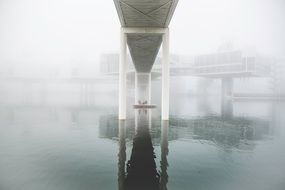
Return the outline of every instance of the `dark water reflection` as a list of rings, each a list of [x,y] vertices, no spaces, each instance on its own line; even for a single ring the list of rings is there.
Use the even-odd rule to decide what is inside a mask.
[[[124,189],[128,190],[135,189],[140,190],[147,189],[154,190],[159,189],[159,182],[160,176],[156,169],[155,157],[154,150],[149,131],[149,123],[145,116],[145,115],[141,114],[138,116],[140,120],[136,128],[136,132],[135,136],[133,140],[133,145],[130,158],[127,163],[126,172],[126,176],[123,185]]]
[[[284,102],[243,102],[202,100],[191,97],[182,97],[172,102],[170,122],[161,122],[158,110],[143,110],[135,112],[131,109],[127,121],[118,121],[114,107],[79,105],[58,106],[38,105],[1,105],[0,112],[0,190],[31,190],[54,189],[58,190],[95,189],[118,189],[123,190],[164,189],[235,190],[241,189],[250,190],[283,190],[285,186],[285,134],[284,130],[285,122],[284,114],[285,106]]]
[[[126,154],[125,151],[125,135],[121,135],[125,132],[125,121],[120,121],[119,124],[119,166],[119,189],[130,190],[150,190],[167,189],[168,176],[167,173],[168,161],[167,163],[168,145],[168,121],[163,121],[161,127],[161,152],[160,171],[158,171],[155,160],[156,156],[155,155],[151,137],[150,132],[151,124],[148,113],[151,111],[147,111],[142,113],[137,113],[135,120],[138,120],[135,131],[135,135],[133,139],[133,145],[130,158],[126,165],[126,173],[124,169],[125,159]]]
[[[126,163],[126,142],[125,138],[126,128],[125,130],[126,125],[125,121],[119,121],[119,146],[118,179],[119,189],[126,190],[152,190],[167,189],[168,176],[167,173],[168,161],[167,163],[168,147],[168,121],[163,121],[161,125],[161,150],[160,173],[158,170],[155,160],[156,156],[155,155],[151,137],[150,132],[151,126],[150,117],[150,110],[141,112],[138,109],[135,115],[136,125],[135,131],[135,135],[133,139],[133,144],[130,159]]]
[[[175,171],[170,173],[176,173],[173,177],[171,189],[182,189],[191,184],[194,189],[238,189],[242,187],[245,189],[281,189],[285,186],[282,181],[284,179],[283,175],[285,171],[283,166],[275,166],[284,164],[281,158],[285,152],[283,149],[274,153],[277,157],[278,163],[267,165],[271,173],[276,173],[279,183],[271,182],[270,175],[266,170],[262,175],[255,173],[258,168],[248,169],[254,165],[250,161],[247,163],[248,156],[253,156],[258,162],[271,161],[268,157],[267,146],[274,146],[278,138],[283,142],[277,145],[284,148],[284,134],[276,134],[277,128],[282,128],[282,122],[284,125],[284,120],[280,118],[280,112],[276,113],[271,113],[268,117],[248,116],[234,116],[233,100],[221,102],[221,114],[209,114],[205,116],[191,116],[171,115],[169,122],[164,122],[160,123],[159,118],[150,118],[147,113],[135,114],[134,118],[127,121],[126,137],[130,137],[134,136],[131,155],[129,160],[126,165],[127,170],[119,183],[122,189],[168,189],[168,160],[167,158],[169,151],[168,145],[169,141],[175,144],[172,150],[173,154],[174,164],[182,167],[178,160],[183,160],[186,168],[190,165],[197,165],[192,170],[184,171],[180,174]],[[191,155],[191,149],[189,150],[187,146],[193,147],[193,154],[200,149],[210,149],[202,155],[196,156],[187,160],[175,155],[176,153],[180,154],[184,152]],[[153,154],[153,140],[155,146],[159,145],[156,140],[160,138],[160,157],[156,159],[160,166],[159,168],[155,165],[155,154]],[[116,116],[104,116],[101,120],[103,128],[113,128],[113,124],[105,126],[103,120],[111,120]],[[253,182],[259,178],[267,178],[265,184],[259,186]],[[274,110],[282,110],[283,107],[274,103]],[[186,149],[180,149],[179,144],[183,143]],[[108,137],[112,138],[117,134],[115,132]],[[206,160],[205,164],[200,165],[201,160]],[[240,176],[242,172],[248,172],[246,175]],[[214,158],[216,153],[220,154],[218,158]],[[255,154],[262,154],[258,159]],[[276,135],[282,135],[281,139],[276,137]],[[177,184],[176,180],[183,183]],[[118,168],[124,168],[121,164]],[[132,128],[133,124],[137,127]]]

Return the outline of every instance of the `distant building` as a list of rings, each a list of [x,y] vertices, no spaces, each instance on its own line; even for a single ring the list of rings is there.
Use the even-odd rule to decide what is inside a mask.
[[[220,93],[220,81],[215,79],[234,78],[234,93],[251,94],[249,93],[272,94],[272,92],[281,89],[278,87],[285,83],[280,82],[284,72],[279,70],[279,66],[275,65],[274,60],[270,58],[260,55],[254,48],[238,49],[234,49],[230,44],[225,46],[221,46],[217,52],[193,56],[181,55],[171,55],[170,60],[170,70],[172,77],[187,77],[191,76],[192,78],[185,80],[185,78],[177,78],[179,85],[173,85],[176,89],[179,86],[183,86],[182,90],[193,93],[204,94],[211,94],[216,95]],[[110,54],[102,54],[100,61],[100,70],[101,74],[118,74],[119,68],[119,55],[115,53]],[[159,54],[153,66],[152,72],[161,72],[161,58]],[[130,72],[134,72],[134,67],[130,56],[128,56],[128,66]],[[279,74],[272,75],[273,70]],[[172,82],[177,80],[171,80]]]
[[[273,92],[278,95],[284,95],[285,93],[285,74],[284,76],[285,70],[285,66],[283,62],[279,61],[272,65],[271,81],[270,86]]]

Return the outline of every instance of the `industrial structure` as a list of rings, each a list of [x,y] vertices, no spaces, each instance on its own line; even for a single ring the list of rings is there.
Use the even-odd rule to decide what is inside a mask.
[[[280,75],[272,73],[277,69],[273,59],[265,57],[256,52],[256,51],[244,49],[229,49],[221,51],[221,50],[216,52],[191,56],[186,56],[170,55],[170,77],[185,76],[190,76],[208,79],[217,79],[221,80],[221,94],[223,98],[233,97],[233,87],[234,79],[251,78],[255,78],[259,79],[266,78],[273,81],[278,81]],[[117,54],[103,54],[101,57],[101,73],[104,75],[119,75],[119,58],[115,59]],[[160,77],[163,63],[161,56],[159,54],[151,71],[151,76],[156,79]],[[127,70],[128,79],[132,79],[136,70],[132,66],[129,58]],[[272,88],[276,89],[277,82],[275,82],[272,87]]]

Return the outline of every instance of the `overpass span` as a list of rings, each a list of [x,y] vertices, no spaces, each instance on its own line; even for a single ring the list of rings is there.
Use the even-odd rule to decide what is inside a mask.
[[[121,31],[120,59],[119,70],[119,119],[126,120],[126,70],[127,44],[129,47],[130,52],[136,71],[135,83],[137,85],[141,77],[144,79],[148,77],[148,96],[146,99],[151,100],[150,95],[151,76],[150,73],[161,44],[162,44],[163,48],[162,81],[162,120],[169,120],[169,31],[168,26],[175,10],[178,0],[159,0],[161,1],[153,0],[114,0],[118,15],[122,26]],[[138,89],[136,85],[135,86],[135,99],[137,104]]]

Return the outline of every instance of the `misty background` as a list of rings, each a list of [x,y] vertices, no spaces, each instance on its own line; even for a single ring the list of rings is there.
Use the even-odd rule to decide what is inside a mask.
[[[118,70],[118,61],[120,24],[113,0],[100,1],[96,0],[0,0],[0,70],[1,82],[6,77],[22,78],[64,78],[77,77],[98,78],[107,73],[102,72],[102,67],[111,67]],[[256,78],[252,77],[244,77],[236,78],[234,88],[236,92],[247,92],[269,94],[278,90],[281,95],[285,93],[283,72],[285,72],[285,35],[285,2],[281,0],[220,0],[216,1],[208,0],[195,1],[191,0],[180,0],[170,25],[170,51],[174,60],[183,67],[188,67],[192,65],[195,56],[217,53],[222,49],[229,46],[229,50],[254,50],[258,54],[271,60],[266,62],[271,68],[269,76]],[[172,92],[194,93],[206,93],[206,90],[214,94],[220,93],[220,80],[211,80],[190,76],[172,77]],[[20,87],[10,82],[5,89],[2,84],[2,98],[5,96],[10,98],[11,93],[18,94],[17,91],[9,91],[13,86],[17,89],[28,87]],[[97,90],[109,88],[104,82],[96,81]],[[117,82],[113,81],[113,91],[117,91]],[[69,86],[71,90],[76,88]]]
[[[118,52],[119,48],[119,33],[120,23],[112,0],[101,1],[96,0],[0,0],[0,64],[7,64],[17,62],[23,64],[33,63],[40,64],[54,64],[63,63],[68,64],[81,63],[93,63],[98,71],[100,54],[108,52]],[[282,59],[284,59],[285,29],[285,2],[282,0],[220,0],[216,1],[208,0],[202,0],[198,1],[190,0],[180,0],[176,11],[170,26],[171,30],[171,53],[178,54],[194,55],[209,52],[214,52],[222,42],[232,42],[236,47],[253,46],[258,49],[259,52]]]
[[[31,190],[52,189],[67,190],[90,189],[116,189],[123,182],[124,172],[132,153],[133,143],[139,124],[146,129],[141,140],[149,145],[146,154],[155,152],[156,158],[151,160],[157,164],[152,169],[160,173],[165,187],[172,190],[188,188],[218,190],[238,189],[253,190],[283,190],[285,186],[285,148],[285,120],[284,116],[285,102],[285,0],[180,0],[170,23],[170,117],[169,122],[161,122],[161,57],[160,52],[153,67],[151,78],[151,103],[156,105],[156,109],[132,109],[135,102],[134,72],[130,56],[128,53],[127,100],[127,119],[125,123],[118,122],[118,75],[120,36],[120,24],[113,0],[0,0],[0,190]],[[138,85],[142,99],[149,95],[147,80]],[[148,164],[141,163],[142,168],[148,168]],[[213,78],[212,70],[219,77]],[[206,75],[196,77],[205,71]]]

